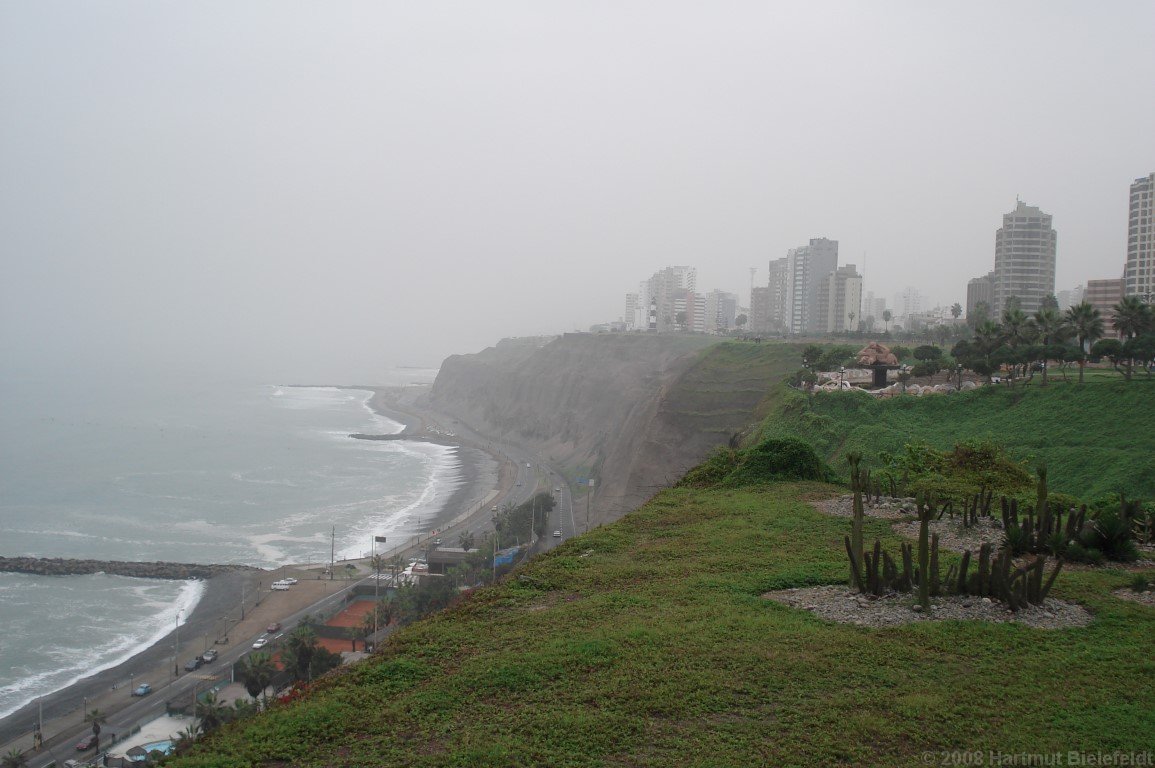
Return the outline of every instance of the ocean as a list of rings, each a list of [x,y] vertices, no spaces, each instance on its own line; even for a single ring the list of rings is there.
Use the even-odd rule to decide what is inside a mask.
[[[369,410],[369,391],[234,383],[45,381],[18,379],[0,382],[0,555],[243,564],[269,568],[288,563],[327,563],[333,545],[338,559],[366,555],[374,534],[399,542],[425,529],[462,481],[455,449],[421,442],[353,440],[351,432],[396,433],[402,426]],[[203,584],[109,576],[43,577],[0,572],[0,718],[43,695],[129,658],[173,629],[179,612],[192,610]],[[399,369],[389,385],[431,382],[436,371]]]

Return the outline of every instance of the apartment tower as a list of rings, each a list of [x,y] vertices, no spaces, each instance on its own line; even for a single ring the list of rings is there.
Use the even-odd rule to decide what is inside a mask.
[[[1128,222],[1128,249],[1123,280],[1125,294],[1138,296],[1148,303],[1155,299],[1155,227],[1155,172],[1145,177],[1136,179],[1130,188],[1130,202]]]
[[[996,232],[994,280],[994,300],[993,313],[996,318],[1001,315],[1011,297],[1017,297],[1020,308],[1029,315],[1041,308],[1043,298],[1054,293],[1057,243],[1057,234],[1052,225],[1052,217],[1039,209],[1019,201],[1014,211],[1003,216],[1003,226]]]

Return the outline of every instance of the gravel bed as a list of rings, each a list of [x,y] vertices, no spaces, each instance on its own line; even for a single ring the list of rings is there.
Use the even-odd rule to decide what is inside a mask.
[[[964,527],[959,519],[932,520],[929,525],[929,532],[931,536],[938,534],[940,548],[958,552],[969,550],[976,556],[983,543],[991,543],[993,550],[998,550],[1004,542],[1004,533],[1001,521],[990,517],[980,517],[974,526]],[[895,532],[905,537],[917,540],[919,535],[919,521],[896,523],[893,527]]]
[[[912,498],[883,498],[879,504],[864,503],[864,516],[882,519],[901,519],[917,513],[916,501]],[[849,518],[853,517],[853,496],[849,494],[839,497],[818,501],[810,502],[814,507],[825,514]]]
[[[1034,606],[1013,613],[1004,604],[990,599],[965,596],[946,596],[932,599],[930,613],[916,611],[915,596],[904,594],[879,598],[863,595],[844,586],[821,586],[809,588],[793,588],[765,593],[761,597],[812,612],[823,620],[873,627],[895,626],[919,621],[976,620],[995,622],[1016,622],[1036,629],[1062,629],[1087,626],[1093,619],[1093,615],[1080,605],[1047,598],[1043,606]]]
[[[1112,594],[1118,598],[1143,604],[1151,607],[1155,607],[1155,592],[1150,589],[1142,592],[1137,592],[1129,588],[1123,588],[1114,591]]]

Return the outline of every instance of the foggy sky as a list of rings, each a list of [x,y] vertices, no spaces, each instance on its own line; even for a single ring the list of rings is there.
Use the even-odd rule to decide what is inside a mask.
[[[1122,274],[1129,183],[1155,170],[1155,5],[1149,2],[791,3],[587,2],[61,2],[2,0],[0,4],[0,356],[14,369],[225,371],[278,381],[374,381],[392,365],[437,365],[446,354],[476,351],[504,336],[561,332],[621,317],[625,294],[663,265],[697,265],[700,288],[734,290],[747,303],[751,265],[763,285],[768,261],[816,236],[840,240],[840,263],[866,263],[866,290],[888,296],[910,284],[939,302],[965,301],[966,280],[992,269],[994,232],[1019,197],[1053,215],[1058,238],[1057,289]]]

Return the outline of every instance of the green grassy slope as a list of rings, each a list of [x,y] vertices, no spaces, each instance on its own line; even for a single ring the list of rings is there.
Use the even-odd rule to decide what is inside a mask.
[[[1109,595],[1130,579],[1123,571],[1062,574],[1054,596],[1083,601],[1098,617],[1088,629],[1055,631],[981,623],[930,623],[883,630],[833,624],[759,597],[772,588],[841,582],[846,571],[841,541],[848,521],[819,515],[803,499],[837,491],[832,486],[795,484],[736,490],[670,489],[618,522],[571,541],[532,562],[504,584],[477,592],[459,606],[397,633],[381,654],[320,682],[308,698],[227,730],[173,766],[396,766],[553,765],[577,766],[894,765],[932,764],[923,753],[962,749],[1013,753],[1149,749],[1155,728],[1155,662],[1150,655],[1155,611]],[[865,535],[895,543],[885,523],[870,522]]]
[[[966,438],[990,438],[1005,445],[1016,458],[1048,464],[1051,490],[1089,497],[1120,490],[1132,497],[1155,498],[1155,382],[1111,380],[1080,385],[1053,381],[1049,387],[1008,388],[995,386],[948,396],[899,397],[881,401],[861,393],[819,393],[810,398],[782,387],[776,394],[776,410],[763,422],[760,437],[791,435],[809,440],[840,472],[845,470],[844,456],[847,451],[859,451],[876,467],[879,451],[899,452],[908,443],[923,441],[943,450]]]

